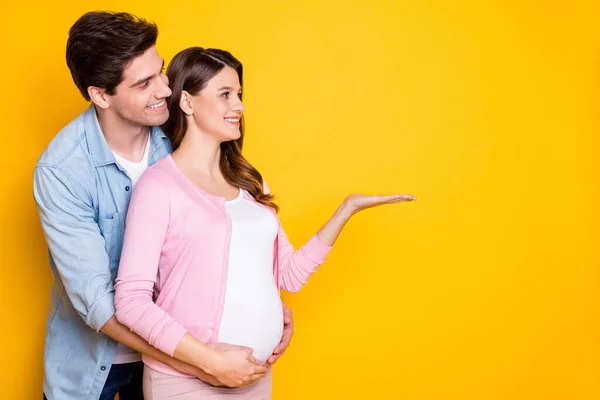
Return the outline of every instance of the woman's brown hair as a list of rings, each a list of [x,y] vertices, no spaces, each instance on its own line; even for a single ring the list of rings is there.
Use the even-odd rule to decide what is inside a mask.
[[[216,49],[206,49],[199,47],[192,47],[179,52],[173,59],[166,70],[172,94],[168,100],[169,118],[162,128],[171,141],[174,151],[179,147],[187,130],[187,124],[186,115],[179,106],[181,95],[184,90],[192,95],[196,95],[205,87],[209,80],[221,71],[224,67],[228,66],[236,70],[240,83],[243,89],[243,68],[241,62],[227,51]],[[221,143],[220,168],[226,180],[233,186],[244,189],[250,193],[257,202],[278,211],[278,207],[273,201],[273,195],[264,192],[262,175],[242,156],[242,151],[244,135],[244,124],[243,116],[240,122],[240,130],[241,136],[236,140]]]

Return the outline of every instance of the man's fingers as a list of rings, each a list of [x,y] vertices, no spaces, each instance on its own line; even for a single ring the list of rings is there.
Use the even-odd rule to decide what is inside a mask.
[[[251,379],[242,386],[242,387],[251,384],[260,379],[266,376],[266,374],[254,374],[249,378]]]
[[[262,361],[259,361],[254,357],[252,355],[248,355],[247,358],[251,363],[255,365],[255,368],[260,368],[260,371],[266,370],[266,363]],[[254,370],[255,372],[256,374],[256,370]]]
[[[253,374],[251,378],[254,382],[255,381],[262,378],[266,376],[266,373],[262,373],[258,374]]]
[[[250,376],[247,381],[245,381],[242,385],[236,386],[240,388],[245,387],[266,376],[266,373],[255,373]]]
[[[263,361],[257,360],[255,360],[256,364],[254,365],[262,366],[266,367],[267,365],[267,363]]]

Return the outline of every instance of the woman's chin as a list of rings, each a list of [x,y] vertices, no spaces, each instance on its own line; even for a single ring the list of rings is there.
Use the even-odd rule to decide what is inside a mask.
[[[227,141],[234,141],[240,138],[241,137],[241,133],[239,132],[236,133],[238,134],[229,135],[229,139],[228,137]]]

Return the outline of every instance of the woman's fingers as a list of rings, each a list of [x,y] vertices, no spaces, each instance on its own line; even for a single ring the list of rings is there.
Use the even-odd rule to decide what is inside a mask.
[[[415,196],[408,194],[396,194],[394,195],[384,195],[364,196],[362,199],[362,206],[367,208],[385,204],[392,204],[402,202],[407,202],[416,200]]]
[[[382,202],[387,203],[393,203],[407,201],[412,201],[416,200],[416,197],[412,195],[408,194],[393,194],[395,195],[381,196],[380,195]]]
[[[394,200],[393,201],[394,203],[399,202],[406,202],[415,201],[416,199],[416,197],[412,195],[408,194],[398,194],[400,195],[396,195]]]

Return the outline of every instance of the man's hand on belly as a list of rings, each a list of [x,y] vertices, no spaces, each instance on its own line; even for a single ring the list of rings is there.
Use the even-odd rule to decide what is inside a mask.
[[[293,334],[294,326],[293,317],[291,309],[286,306],[282,300],[282,305],[284,316],[284,325],[283,334],[279,345],[274,349],[272,357],[271,355],[268,360],[267,359],[268,364],[274,364],[278,358],[282,356],[285,351],[290,344]]]

